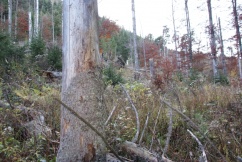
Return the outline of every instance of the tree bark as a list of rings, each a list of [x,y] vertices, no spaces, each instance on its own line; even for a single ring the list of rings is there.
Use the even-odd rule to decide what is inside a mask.
[[[34,37],[38,37],[39,31],[39,0],[35,0],[35,5],[34,3],[35,7],[34,6],[35,11],[34,24]]]
[[[12,0],[8,0],[8,32],[11,38],[12,30]]]
[[[239,47],[239,48],[238,52],[239,50],[238,59],[239,71],[240,79],[242,79],[242,71],[241,66],[242,50],[242,46],[240,32],[238,19],[237,6],[237,0],[232,0],[233,10],[234,17],[235,21],[236,35]]]
[[[180,58],[179,54],[177,50],[177,39],[176,28],[175,24],[174,9],[173,0],[172,1],[172,16],[173,22],[174,36],[175,47],[176,59],[177,63],[176,63],[178,71],[179,70],[181,66],[180,63]]]
[[[137,50],[137,46],[136,33],[136,22],[135,11],[135,7],[134,0],[130,0],[132,1],[132,12],[133,28],[133,47],[134,51],[135,67],[135,71],[138,71],[139,69],[139,63]]]
[[[214,78],[216,78],[218,74],[217,69],[217,64],[216,51],[215,36],[214,27],[213,22],[212,15],[211,0],[207,0],[208,11],[209,15],[209,21],[210,37],[210,43],[212,58],[213,72]]]
[[[15,20],[14,31],[14,35],[16,41],[17,38],[17,27],[18,23],[17,25],[18,17],[18,0],[16,0],[16,5],[15,16]]]
[[[101,93],[102,95],[101,72],[98,67],[100,60],[98,45],[97,22],[98,18],[97,5],[97,0],[65,0],[63,3],[63,67],[62,90],[62,101],[67,105],[73,108],[73,110],[83,117],[100,132],[103,132],[104,122],[104,111],[102,106],[102,102]],[[57,161],[61,162],[80,161],[88,162],[91,161],[106,161],[99,158],[104,158],[105,146],[104,144],[97,134],[88,128],[85,124],[80,121],[67,110],[62,107],[61,118],[61,129],[60,146],[57,157]]]
[[[188,4],[188,0],[185,0],[185,4],[186,18],[187,28],[188,44],[188,49],[190,62],[189,63],[189,68],[192,68],[193,57],[192,50],[192,39],[191,34],[192,36],[191,32],[190,21],[189,13]]]
[[[32,38],[32,19],[31,6],[30,2],[32,1],[29,0],[29,6],[28,19],[28,23],[29,37],[29,46],[31,44]]]
[[[219,29],[220,35],[221,49],[222,60],[223,72],[226,77],[227,75],[226,62],[225,58],[226,60],[226,57],[224,53],[224,47],[222,33],[221,27],[220,18],[218,19],[219,23]]]
[[[52,9],[51,7],[52,11],[52,32],[53,46],[55,43],[55,36],[54,23],[54,19],[53,6],[54,5],[52,1],[51,3]]]

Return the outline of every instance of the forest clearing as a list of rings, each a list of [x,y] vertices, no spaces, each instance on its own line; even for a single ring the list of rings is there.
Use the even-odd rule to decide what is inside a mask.
[[[207,9],[207,22],[206,33],[209,43],[209,52],[197,46],[200,40],[196,40],[195,31],[190,23],[188,0],[184,0],[184,11],[186,34],[177,32],[173,5],[176,5],[177,0],[171,0],[173,26],[164,26],[161,35],[156,38],[151,34],[144,36],[138,36],[136,30],[135,0],[131,0],[129,8],[132,15],[132,32],[120,26],[114,21],[108,18],[98,16],[99,1],[95,0],[1,0],[0,5],[0,153],[0,161],[5,162],[25,161],[48,162],[87,162],[91,161],[110,162],[142,162],[146,161],[155,162],[211,162],[242,162],[242,69],[241,64],[242,50],[240,29],[242,22],[242,6],[235,0],[231,0],[231,6],[227,6],[231,13],[231,28],[234,32],[230,39],[232,43],[228,48],[231,53],[225,53],[224,46],[223,31],[219,17],[217,25],[214,21],[212,0],[205,1]],[[174,47],[170,48],[169,41]]]

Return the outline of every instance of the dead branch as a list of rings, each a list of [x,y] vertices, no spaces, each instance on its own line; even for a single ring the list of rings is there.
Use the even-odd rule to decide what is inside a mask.
[[[143,158],[147,161],[152,162],[158,162],[158,159],[151,153],[147,150],[143,148],[138,146],[134,143],[132,142],[126,141],[122,144],[122,148],[127,152],[132,155],[135,155],[139,157]]]
[[[197,142],[202,153],[202,154],[199,158],[199,162],[207,162],[207,158],[206,155],[204,148],[204,147],[197,137],[189,130],[187,130],[190,134]]]
[[[116,104],[113,108],[113,109],[110,114],[108,118],[105,123],[105,125],[107,125],[113,114],[117,107],[117,106]]]
[[[96,133],[98,134],[98,137],[99,135],[108,148],[109,149],[110,149],[113,154],[122,162],[124,162],[124,160],[119,157],[119,156],[114,149],[110,146],[106,140],[106,138],[95,128],[87,121],[78,114],[71,108],[58,99],[57,98],[53,98],[57,101],[65,108],[68,110],[75,116],[83,122]]]
[[[150,114],[150,112],[148,112],[145,124],[142,132],[141,135],[139,142],[139,144],[141,144],[144,134],[146,127],[147,127]]]
[[[156,126],[158,121],[158,117],[159,119],[161,109],[162,105],[161,106],[161,107],[160,107],[156,118],[155,125],[154,125],[152,138],[150,146],[150,151],[152,149],[154,137],[156,132]],[[165,95],[167,94],[164,94],[163,98],[165,98]]]
[[[158,119],[160,115],[161,107],[158,112],[154,126],[152,133],[153,131],[153,133],[151,141],[150,148],[149,150],[151,150],[153,145],[154,138],[156,131],[156,126],[158,122]]]
[[[199,127],[188,117],[180,111],[172,106],[171,105],[171,104],[166,101],[162,99],[161,101],[167,105],[169,107],[176,112],[185,119],[186,122],[190,123],[191,126],[195,129],[202,135],[203,135],[203,136],[209,143],[219,154],[223,160],[224,162],[228,162],[227,161],[226,159],[223,155],[217,148],[209,138],[204,134],[203,133]]]
[[[171,136],[172,132],[173,120],[173,111],[170,107],[170,115],[169,113],[170,118],[168,130],[166,141],[165,147],[164,148],[162,156],[164,157],[168,149]]]
[[[134,105],[132,100],[130,96],[125,88],[121,83],[120,85],[125,93],[133,109],[135,113],[136,119],[137,131],[134,138],[133,137],[132,142],[134,142],[135,143],[138,139],[139,134],[140,130],[140,123],[137,109],[136,108]]]

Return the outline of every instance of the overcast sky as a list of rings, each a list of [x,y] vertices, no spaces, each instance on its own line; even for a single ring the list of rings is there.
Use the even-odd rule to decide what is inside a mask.
[[[136,19],[137,31],[137,35],[146,36],[149,34],[152,34],[154,38],[162,35],[163,26],[167,25],[170,30],[171,37],[174,33],[172,23],[172,0],[135,0]],[[99,14],[100,16],[104,16],[116,22],[119,26],[123,27],[128,30],[132,31],[132,21],[131,0],[98,0]],[[188,4],[190,15],[191,28],[195,31],[195,38],[198,40],[202,40],[203,50],[209,49],[209,41],[208,36],[205,32],[205,28],[208,24],[207,0],[189,0]],[[217,18],[221,16],[221,23],[223,30],[223,35],[224,39],[231,37],[235,32],[234,28],[231,30],[231,16],[232,9],[230,0],[212,0],[213,14],[213,18],[215,25],[217,22]],[[185,13],[184,9],[185,7],[184,0],[174,0],[175,17],[176,29],[179,35],[181,36],[186,33]],[[174,47],[173,41],[170,41],[169,46],[170,48]],[[226,48],[232,43],[225,42]],[[237,0],[237,4],[242,4],[242,0]],[[228,51],[225,49],[226,53]]]

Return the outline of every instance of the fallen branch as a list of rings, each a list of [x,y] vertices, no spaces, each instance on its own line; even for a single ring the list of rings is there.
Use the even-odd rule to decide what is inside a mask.
[[[148,112],[145,124],[143,130],[141,134],[141,136],[139,140],[139,144],[141,144],[144,134],[146,127],[147,127],[150,114],[150,112]]]
[[[156,133],[156,126],[158,122],[158,119],[160,115],[161,107],[158,112],[154,126],[152,133],[153,133],[151,141],[150,148],[149,150],[151,150],[153,145],[154,137]]]
[[[202,154],[199,159],[199,162],[207,162],[207,159],[206,154],[204,148],[204,147],[196,136],[189,130],[187,130],[190,134],[197,142],[202,153]]]
[[[217,148],[209,138],[204,134],[203,133],[199,127],[188,117],[180,111],[172,106],[171,105],[171,104],[164,100],[160,100],[167,105],[169,107],[176,112],[181,116],[187,121],[192,125],[190,126],[193,126],[202,136],[203,134],[203,136],[209,143],[219,154],[222,158],[224,162],[228,162],[227,161],[226,159],[223,155]]]
[[[160,107],[156,118],[155,125],[154,125],[152,138],[150,146],[150,151],[152,149],[154,138],[156,131],[156,126],[158,122],[158,117],[159,119],[161,109],[162,105],[161,106],[161,107]],[[164,94],[163,98],[165,98],[165,95],[167,94]]]
[[[143,148],[138,146],[134,143],[132,142],[126,141],[122,144],[122,148],[127,152],[132,155],[134,155],[145,159],[145,161],[154,162],[158,162],[158,159],[151,153],[147,150]]]
[[[138,139],[139,134],[140,130],[140,123],[137,109],[136,108],[134,105],[132,100],[130,96],[125,88],[121,83],[120,85],[125,93],[133,109],[135,113],[136,119],[137,131],[133,139],[132,138],[132,142],[134,142],[135,143]]]
[[[65,108],[68,110],[75,116],[83,122],[96,133],[97,133],[98,137],[99,135],[103,141],[106,145],[117,158],[122,162],[124,162],[124,160],[119,157],[119,156],[114,149],[110,146],[106,140],[106,138],[95,128],[87,121],[78,114],[71,108],[69,107],[61,101],[59,99],[55,98],[53,98],[57,101]]]
[[[111,118],[113,114],[117,107],[117,105],[115,105],[108,118],[105,123],[106,126],[107,124]]]
[[[170,118],[168,130],[166,141],[166,142],[163,152],[162,156],[164,157],[168,149],[169,144],[172,132],[173,120],[173,111],[170,107],[170,115],[169,113]]]

